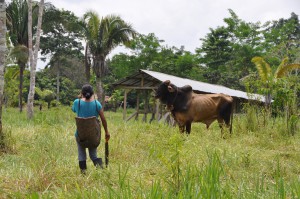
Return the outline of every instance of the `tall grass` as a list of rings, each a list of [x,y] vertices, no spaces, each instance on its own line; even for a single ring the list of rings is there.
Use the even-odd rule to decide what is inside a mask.
[[[30,121],[26,120],[26,113],[20,113],[15,109],[8,108],[3,110],[3,119],[4,131],[8,136],[11,152],[2,154],[0,160],[0,198],[156,198],[300,198],[300,146],[300,132],[294,132],[293,136],[286,129],[286,119],[273,117],[256,114],[258,110],[252,110],[246,114],[234,116],[233,127],[233,134],[223,139],[217,123],[213,124],[210,129],[206,130],[205,125],[197,123],[193,124],[190,136],[181,135],[177,129],[157,122],[151,124],[140,121],[123,122],[121,112],[105,112],[111,134],[110,147],[110,163],[107,169],[96,169],[90,160],[88,160],[88,171],[85,176],[81,175],[78,167],[76,143],[74,137],[75,126],[74,115],[68,107],[40,111],[36,110],[34,120]],[[104,144],[101,142],[98,152],[100,157],[104,157]],[[263,116],[267,119],[264,123]]]

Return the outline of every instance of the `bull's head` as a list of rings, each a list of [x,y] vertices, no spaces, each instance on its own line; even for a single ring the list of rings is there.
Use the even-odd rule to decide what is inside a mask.
[[[167,80],[165,81],[160,85],[156,91],[155,96],[156,99],[160,99],[163,103],[166,103],[171,93],[174,93],[176,90],[176,86],[169,81],[171,80]]]

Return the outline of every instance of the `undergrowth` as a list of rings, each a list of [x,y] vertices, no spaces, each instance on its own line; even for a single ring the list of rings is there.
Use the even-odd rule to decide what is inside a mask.
[[[140,121],[123,122],[121,112],[105,112],[111,136],[110,145],[110,162],[107,169],[99,170],[88,159],[88,170],[85,176],[81,175],[78,167],[77,156],[77,150],[74,136],[75,126],[74,115],[68,106],[59,108],[40,111],[36,110],[34,120],[30,121],[26,120],[26,113],[20,113],[15,109],[9,108],[3,110],[3,126],[11,151],[0,155],[0,198],[156,198],[300,198],[300,135],[299,131],[288,133],[284,118],[274,118],[257,113],[255,109],[245,113],[234,116],[232,135],[227,135],[225,139],[221,137],[221,132],[216,122],[207,130],[203,124],[196,123],[192,124],[192,133],[188,136],[180,134],[177,128],[170,127],[156,121],[151,124]],[[101,143],[98,149],[99,156],[103,158],[105,144]],[[294,129],[298,128],[298,124],[294,123]]]

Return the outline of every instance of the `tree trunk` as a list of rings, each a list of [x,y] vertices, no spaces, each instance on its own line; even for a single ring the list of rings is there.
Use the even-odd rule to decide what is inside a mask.
[[[96,77],[96,92],[97,98],[101,103],[103,105],[102,101],[103,102],[104,101],[103,98],[103,89],[102,82],[102,78],[98,77]]]
[[[96,92],[98,100],[104,105],[104,103],[102,103],[104,100],[104,94],[102,82],[102,79],[105,73],[105,57],[103,56],[97,56],[95,60],[94,61],[94,68],[93,68],[96,75]]]
[[[22,112],[23,106],[23,84],[25,64],[21,62],[18,63],[20,69],[19,80],[19,108],[20,112]]]
[[[91,64],[90,62],[88,48],[88,44],[86,44],[85,53],[85,70],[86,80],[88,84],[90,81],[90,76],[91,76],[90,72],[91,68]]]
[[[2,105],[3,100],[4,80],[4,71],[5,65],[6,45],[6,5],[4,0],[0,0],[0,148],[4,148],[5,145],[4,140],[4,136],[2,126]]]
[[[33,105],[35,89],[35,85],[36,69],[38,54],[40,42],[41,27],[42,21],[43,12],[44,4],[44,0],[41,0],[39,4],[39,8],[38,21],[37,27],[36,40],[33,55],[32,53],[32,0],[28,0],[28,10],[29,8],[28,17],[28,31],[29,43],[31,42],[29,45],[30,59],[30,87],[28,96],[27,109],[27,115],[28,119],[32,119],[34,114]]]
[[[59,99],[60,89],[60,71],[59,64],[58,62],[57,71],[57,78],[56,76],[57,80],[56,78],[57,84],[56,99],[59,103],[60,97]]]

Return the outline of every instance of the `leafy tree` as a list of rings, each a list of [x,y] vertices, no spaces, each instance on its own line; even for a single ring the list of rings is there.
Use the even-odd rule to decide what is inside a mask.
[[[279,20],[274,20],[270,22],[265,23],[263,27],[263,34],[265,42],[263,43],[265,49],[268,53],[267,54],[271,62],[276,61],[276,64],[279,64],[283,57],[287,56],[290,57],[290,60],[293,61],[296,59],[296,55],[295,51],[299,51],[300,43],[299,44],[300,36],[300,25],[298,15],[291,13],[291,17],[287,19],[280,18]]]
[[[10,4],[8,5],[7,10],[7,27],[9,35],[10,35],[10,39],[14,47],[12,54],[16,59],[17,63],[20,68],[19,78],[20,82],[19,87],[19,103],[20,113],[22,110],[23,100],[23,76],[27,61],[28,61],[28,6],[26,0],[12,0]],[[37,7],[35,4],[33,8],[33,13],[34,13],[32,21],[34,28],[37,22]]]
[[[238,89],[243,89],[243,86],[241,85],[239,80],[243,77],[248,75],[254,68],[251,62],[252,57],[261,55],[262,47],[260,44],[262,40],[259,23],[252,23],[246,22],[238,18],[238,16],[229,8],[230,17],[224,19],[225,26],[218,27],[215,29],[210,29],[211,31],[204,39],[200,39],[203,41],[202,47],[197,49],[196,51],[198,55],[200,64],[205,66],[204,72],[203,76],[211,83],[224,85]]]
[[[128,55],[123,53],[121,53],[113,56],[111,60],[108,63],[108,67],[111,72],[112,70],[112,75],[113,75],[115,80],[118,80],[130,75],[131,74],[136,73],[139,68],[139,66],[137,62],[136,57],[132,55]]]
[[[230,59],[231,54],[232,50],[230,39],[230,34],[227,28],[223,27],[219,27],[214,30],[211,27],[210,31],[202,41],[203,42],[201,48],[196,49],[196,53],[197,53],[199,58],[199,62],[204,65],[207,69],[207,73],[205,75],[206,78],[210,83],[217,84],[222,77],[222,73],[226,70],[226,64]]]
[[[176,72],[178,76],[182,77],[189,78],[189,76],[190,72],[195,65],[195,56],[189,52],[184,51],[181,55],[179,55],[175,61]]]
[[[71,78],[74,82],[80,82],[80,88],[84,82],[85,82],[81,76],[82,66],[81,68],[80,64],[83,65],[82,61],[81,60],[83,59],[78,58],[77,55],[67,55],[63,56],[55,54],[51,59],[49,63],[46,66],[46,68],[49,68],[48,73],[49,71],[49,76],[52,77],[54,73],[56,77],[56,99],[59,103],[61,97],[60,93],[61,87],[60,89],[60,85],[62,78],[60,77],[64,77]],[[76,74],[78,76],[73,76]],[[71,75],[72,76],[74,77],[72,79]]]
[[[47,102],[48,106],[48,110],[50,107],[50,105],[51,101],[55,99],[55,93],[50,90],[47,89],[43,90],[39,89],[41,88],[36,87],[36,95],[42,100],[46,102]]]
[[[156,37],[154,33],[151,33],[147,35],[137,35],[131,42],[130,49],[131,47],[131,55],[123,54],[115,55],[109,64],[109,66],[116,79],[124,78],[129,75],[138,71],[138,69],[147,69],[170,74],[182,77],[189,78],[192,70],[192,68],[196,67],[196,58],[191,52],[185,51],[183,46],[179,49],[175,47],[170,47],[162,45],[163,41]]]
[[[81,51],[83,47],[81,43],[78,39],[82,38],[82,27],[78,19],[72,12],[58,9],[52,6],[46,10],[45,15],[43,19],[43,34],[41,38],[41,54],[46,56],[51,57],[49,62],[46,67],[53,68],[56,74],[57,83],[56,96],[58,102],[60,99],[60,76],[63,75],[63,70],[71,65],[71,60],[73,59],[77,60],[83,58]]]
[[[82,75],[82,71],[84,71],[84,66],[83,59],[74,58],[69,58],[67,57],[66,65],[62,64],[60,66],[59,91],[60,99],[60,103],[65,105],[69,105],[78,95],[82,86],[86,81],[84,76]],[[48,67],[42,70],[37,72],[36,86],[43,90],[47,89],[53,91],[51,92],[57,93],[57,69],[54,65],[54,67]]]
[[[41,37],[41,54],[45,56],[52,56],[56,55],[56,57],[61,56],[77,54],[80,55],[82,54],[83,47],[80,41],[78,40],[82,38],[82,28],[80,24],[79,20],[72,12],[58,9],[53,6],[49,6],[51,7],[47,8],[43,18],[43,22],[42,26],[43,30],[43,34]]]
[[[151,64],[152,62],[157,61],[157,60],[159,53],[162,49],[161,43],[165,41],[161,40],[158,40],[160,39],[156,37],[154,33],[151,33],[147,35],[138,34],[136,38],[132,40],[130,47],[132,50],[133,55],[136,57],[136,64],[138,65],[139,69],[152,69]]]

